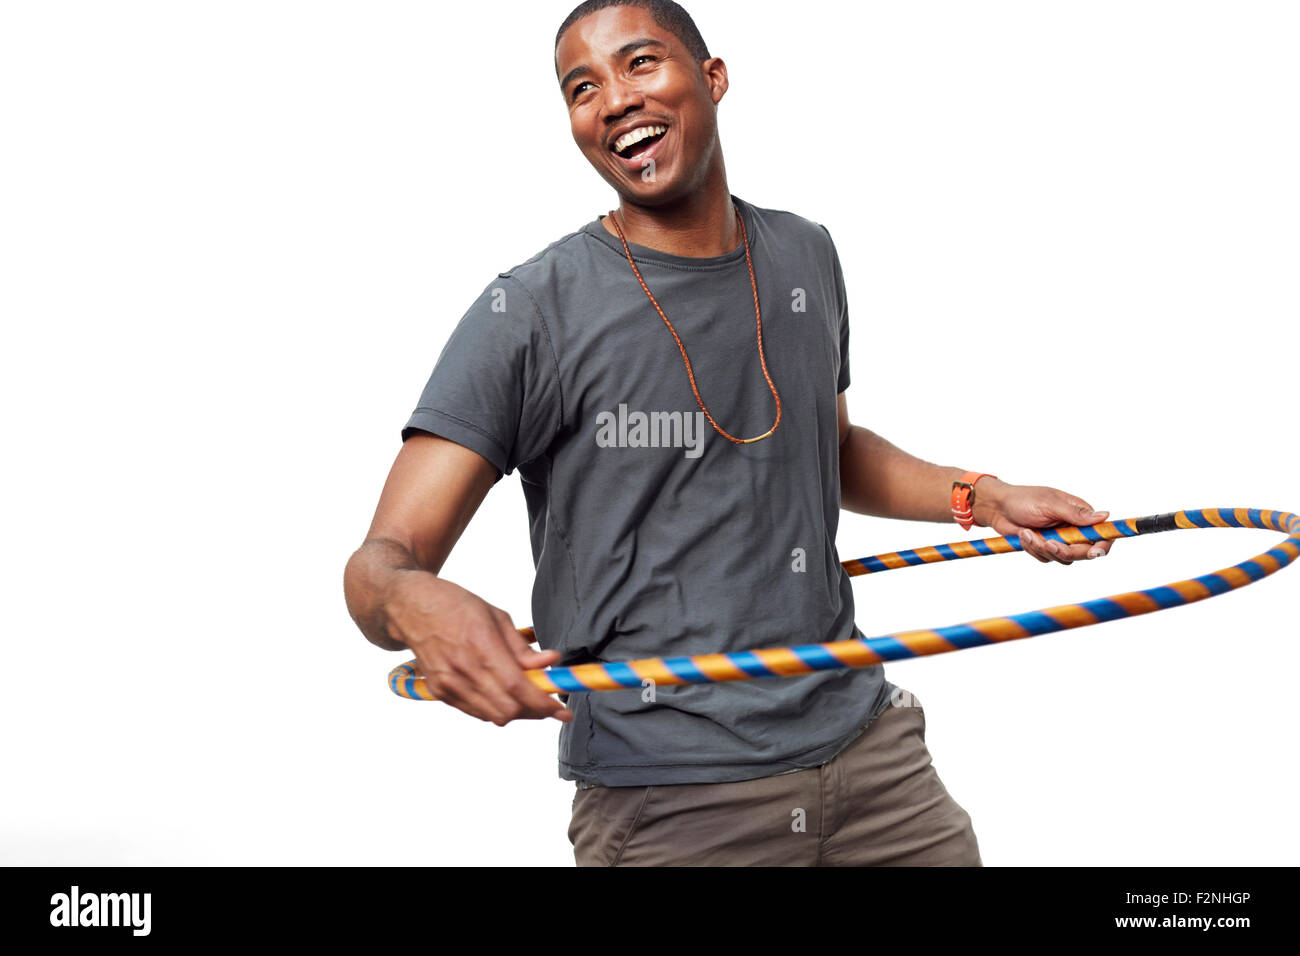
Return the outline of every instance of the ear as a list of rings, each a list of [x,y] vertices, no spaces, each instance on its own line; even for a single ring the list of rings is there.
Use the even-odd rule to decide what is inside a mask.
[[[719,57],[714,57],[703,61],[700,65],[704,80],[710,91],[711,98],[715,105],[719,103],[725,94],[729,86],[725,62]]]

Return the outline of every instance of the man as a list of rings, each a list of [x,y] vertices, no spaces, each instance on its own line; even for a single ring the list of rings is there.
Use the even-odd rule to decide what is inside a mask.
[[[556,35],[555,64],[575,143],[620,199],[615,215],[597,218],[490,282],[451,335],[410,419],[366,541],[349,562],[344,582],[349,608],[365,636],[381,647],[413,651],[431,690],[448,705],[501,726],[516,718],[560,720],[559,772],[577,785],[570,834],[578,864],[981,865],[969,817],[939,781],[924,743],[924,712],[875,667],[761,680],[568,695],[566,707],[522,676],[529,668],[837,641],[857,637],[852,589],[834,545],[839,509],[906,519],[945,521],[973,500],[973,522],[1021,537],[1036,559],[1064,563],[1105,553],[1110,543],[1066,548],[1033,535],[1029,528],[1103,521],[1085,501],[1052,488],[1021,486],[916,459],[848,419],[848,311],[840,262],[827,229],[792,213],[760,208],[729,193],[717,125],[717,107],[727,89],[727,66],[709,52],[688,14],[668,0],[592,0],[573,10]],[[526,645],[508,614],[436,575],[488,489],[517,467],[526,497],[536,572],[531,616],[541,650]]]

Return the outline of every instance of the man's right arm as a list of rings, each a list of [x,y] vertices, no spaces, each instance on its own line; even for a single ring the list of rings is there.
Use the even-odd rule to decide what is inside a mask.
[[[350,614],[368,640],[384,649],[413,651],[428,685],[438,698],[467,713],[502,726],[513,719],[553,716],[562,721],[571,719],[571,711],[528,681],[523,671],[550,666],[560,658],[557,651],[534,651],[519,633],[507,613],[438,575],[449,553],[497,478],[497,468],[476,452],[438,436],[416,432],[405,441],[391,469],[365,541],[349,559],[344,574],[344,594]]]

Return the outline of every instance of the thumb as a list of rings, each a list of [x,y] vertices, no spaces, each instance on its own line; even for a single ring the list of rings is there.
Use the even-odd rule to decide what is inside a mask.
[[[1106,511],[1095,511],[1092,506],[1076,499],[1068,508],[1064,509],[1066,514],[1062,515],[1063,520],[1069,521],[1078,526],[1091,525],[1105,520],[1110,513]]]
[[[560,652],[554,649],[537,651],[530,648],[523,648],[515,650],[515,657],[518,664],[525,669],[541,669],[555,664],[560,658]]]

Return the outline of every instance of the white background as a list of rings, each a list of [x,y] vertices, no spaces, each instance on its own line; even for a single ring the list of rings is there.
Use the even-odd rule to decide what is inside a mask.
[[[346,613],[341,573],[364,534],[405,423],[447,334],[488,280],[617,203],[572,142],[550,55],[567,3],[260,3],[4,3],[0,27],[0,290],[3,318],[5,643],[0,674],[0,859],[9,864],[573,863],[566,832],[573,787],[556,776],[554,721],[495,726],[390,695],[383,678],[403,658],[368,645]],[[852,320],[851,418],[926,459],[1076,492],[1118,518],[1200,507],[1300,508],[1293,420],[1298,311],[1300,16],[1290,3],[773,3],[694,0],[687,7],[731,78],[719,115],[732,192],[828,225],[844,263]],[[1296,569],[1192,607],[885,668],[926,705],[929,747],[947,788],[972,815],[986,864],[1286,864],[1296,862]],[[1120,541],[1107,559],[1063,568],[1016,554],[854,580],[858,621],[868,636],[1029,610],[1182,579],[1234,564],[1280,541],[1273,532],[1213,529]],[[443,572],[527,624],[532,573],[523,497],[515,474],[492,490]],[[837,544],[842,559],[963,538],[959,528],[844,515]]]

